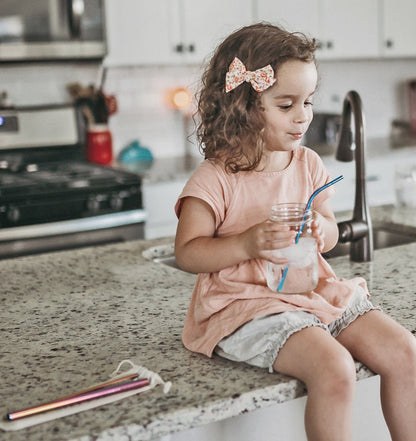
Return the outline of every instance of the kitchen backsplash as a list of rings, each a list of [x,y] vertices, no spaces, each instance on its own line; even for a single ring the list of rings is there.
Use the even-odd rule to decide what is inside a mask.
[[[139,139],[143,145],[149,148],[155,157],[169,157],[182,154],[185,150],[184,121],[182,112],[172,109],[167,102],[166,96],[168,92],[176,87],[186,87],[195,92],[199,80],[200,70],[195,66],[174,66],[170,67],[133,67],[111,68],[107,73],[104,89],[106,93],[115,94],[118,101],[118,112],[109,120],[113,136],[115,154],[134,139]],[[389,136],[391,128],[391,121],[395,119],[408,119],[408,105],[405,90],[405,81],[416,76],[416,60],[391,60],[354,61],[323,61],[319,62],[320,82],[314,105],[315,112],[341,113],[343,97],[348,90],[355,89],[360,93],[363,101],[366,119],[368,137],[382,137]],[[0,90],[7,90],[11,102],[16,105],[25,105],[66,102],[70,100],[66,90],[66,84],[76,81],[82,84],[96,83],[98,74],[98,65],[94,63],[58,64],[50,63],[10,66],[1,66],[0,71]],[[198,155],[198,150],[195,144],[192,151]]]

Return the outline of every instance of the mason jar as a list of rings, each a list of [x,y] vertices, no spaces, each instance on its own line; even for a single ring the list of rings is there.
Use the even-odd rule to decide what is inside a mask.
[[[395,186],[396,198],[399,206],[409,207],[416,208],[416,164],[409,164],[405,165],[401,165],[396,167],[395,172]]]
[[[113,158],[112,143],[112,136],[108,126],[105,124],[94,124],[89,127],[87,134],[87,141],[86,152],[87,160],[99,164],[106,165],[112,162]]]
[[[270,289],[276,292],[287,294],[292,294],[312,291],[316,286],[318,282],[318,258],[317,243],[312,234],[311,226],[313,214],[311,209],[305,210],[305,205],[296,203],[286,203],[272,206],[269,220],[278,224],[288,226],[297,233],[295,244],[288,247],[277,249],[272,251],[273,255],[279,258],[287,259],[287,263],[277,264],[267,261],[267,284]]]

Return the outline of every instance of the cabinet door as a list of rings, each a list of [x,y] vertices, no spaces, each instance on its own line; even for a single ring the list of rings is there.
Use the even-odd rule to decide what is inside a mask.
[[[177,181],[171,181],[148,184],[145,183],[142,188],[143,196],[143,201],[144,207],[147,213],[147,219],[145,225],[145,238],[148,239],[165,236],[174,236],[176,231],[178,220],[175,214],[174,206],[187,180],[179,180]]]
[[[144,0],[106,0],[106,20],[108,51],[108,55],[105,60],[106,65],[162,64],[173,61],[175,57],[173,42],[179,41],[178,22],[179,9],[177,0],[154,0],[150,1]]]
[[[311,38],[315,38],[318,43],[318,49],[317,54],[319,57],[324,48],[320,11],[320,0],[256,0],[256,20],[270,22],[282,27],[287,30],[293,32],[301,32]]]
[[[264,21],[279,25],[285,29],[292,32],[302,32],[311,37],[316,38],[320,35],[319,20],[319,9],[318,4],[319,0],[256,0],[256,19],[259,21]]]
[[[151,0],[106,0],[106,19],[108,46],[109,52],[105,62],[108,65],[152,65],[177,64],[187,62],[199,62],[208,57],[219,42],[231,32],[252,22],[252,0]]]
[[[319,46],[317,57],[325,59],[374,57],[378,55],[379,49],[378,14],[378,0],[335,0],[256,0],[257,18],[279,24],[291,31],[300,31],[318,40]]]
[[[384,0],[382,3],[383,7],[382,14],[382,19],[384,32],[383,33],[382,54],[388,56],[416,56],[416,27],[415,23],[416,13],[416,2],[413,0]]]
[[[200,62],[211,57],[213,51],[220,42],[232,32],[245,25],[249,24],[253,21],[252,16],[252,0],[181,0],[182,3],[183,29],[182,39],[186,57],[186,61]]]
[[[341,0],[337,1],[329,0],[320,0],[321,4],[321,15],[324,46],[322,52],[322,56],[327,59],[342,58],[362,58],[377,57],[379,54],[379,43],[380,39],[378,21],[378,0]]]

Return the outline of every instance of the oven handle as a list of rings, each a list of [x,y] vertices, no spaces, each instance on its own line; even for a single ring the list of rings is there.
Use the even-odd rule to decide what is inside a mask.
[[[71,35],[72,39],[81,39],[81,24],[85,8],[84,0],[69,0],[68,5],[68,18]]]
[[[4,242],[14,240],[53,236],[63,234],[67,234],[116,227],[145,222],[147,216],[145,210],[137,209],[139,210],[133,210],[79,219],[24,226],[0,229],[0,242]]]

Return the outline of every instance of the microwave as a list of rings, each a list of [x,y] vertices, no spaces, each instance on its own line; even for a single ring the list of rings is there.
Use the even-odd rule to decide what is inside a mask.
[[[0,0],[0,62],[5,63],[27,61],[86,60],[101,60],[106,54],[104,0]]]

